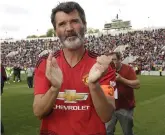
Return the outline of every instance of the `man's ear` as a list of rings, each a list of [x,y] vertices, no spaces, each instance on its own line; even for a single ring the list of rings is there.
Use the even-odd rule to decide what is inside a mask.
[[[85,23],[84,28],[85,33],[87,33],[87,23],[86,25]]]
[[[57,37],[58,37],[58,35],[56,29],[54,27],[54,32]]]

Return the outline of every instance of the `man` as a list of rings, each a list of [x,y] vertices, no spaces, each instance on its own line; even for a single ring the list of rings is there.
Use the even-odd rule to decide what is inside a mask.
[[[15,64],[13,68],[13,82],[16,82],[18,80],[18,76],[17,65]]]
[[[27,69],[26,68],[27,79],[27,83],[29,88],[33,88],[33,82],[34,68],[31,66],[33,65],[29,65]]]
[[[22,71],[20,64],[18,64],[17,67],[17,76],[18,80],[16,81],[21,82],[21,69]]]
[[[162,67],[159,67],[159,71],[161,77],[162,75]]]
[[[34,98],[33,109],[35,116],[42,120],[40,131],[40,135],[106,135],[105,122],[109,121],[114,110],[114,99],[110,96],[112,91],[113,91],[113,87],[109,86],[109,82],[115,80],[115,73],[109,65],[111,58],[107,56],[103,56],[97,57],[97,55],[89,51],[85,50],[84,46],[84,42],[86,29],[86,20],[84,11],[78,3],[74,2],[65,2],[60,4],[52,10],[51,21],[54,27],[56,34],[59,38],[64,49],[58,51],[54,54],[50,53],[49,56],[43,56],[36,66],[34,80],[34,92],[35,96]],[[104,95],[104,89],[100,87],[107,88]],[[109,91],[107,91],[108,87]]]
[[[122,128],[124,135],[133,135],[133,113],[135,105],[135,102],[134,93],[133,89],[137,89],[140,87],[140,83],[136,76],[136,74],[132,67],[131,67],[128,65],[121,63],[121,54],[118,52],[113,52],[109,55],[111,56],[116,68],[116,82],[117,92],[115,93],[118,93],[116,97],[117,97],[116,101],[115,99],[116,109],[114,113],[110,122],[106,123],[107,133],[107,135],[114,135],[116,123],[117,123],[118,120]]]
[[[10,79],[12,75],[12,69],[10,67],[6,67],[7,80],[6,81],[7,84],[10,84]]]
[[[1,96],[3,94],[3,90],[5,82],[7,79],[7,77],[5,69],[3,65],[1,63]],[[1,122],[1,133],[4,133],[4,127],[2,121]]]
[[[17,82],[15,81],[20,82],[21,80],[21,69],[20,64],[15,64],[13,68],[13,82]]]

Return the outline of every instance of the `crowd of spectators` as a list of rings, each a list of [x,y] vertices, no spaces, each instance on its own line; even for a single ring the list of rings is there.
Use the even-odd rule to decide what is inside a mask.
[[[157,30],[143,31],[133,31],[125,33],[121,33],[117,35],[106,34],[99,36],[90,36],[86,37],[86,48],[99,54],[106,54],[114,50],[119,46],[124,45],[128,45],[122,53],[123,55],[123,59],[130,56],[137,56],[137,59],[133,62],[139,65],[142,70],[155,69],[157,69],[157,65],[163,66],[162,67],[164,71],[165,69],[165,29],[155,29]],[[58,39],[54,40],[46,39],[38,39],[34,40],[22,40],[13,42],[5,41],[1,43],[1,58],[4,65],[12,67],[17,64],[21,65],[21,67],[25,67],[29,65],[33,65],[34,66],[41,53],[45,50],[49,50],[56,51],[60,49],[62,47]],[[9,56],[7,55],[12,52],[18,52],[14,55]]]

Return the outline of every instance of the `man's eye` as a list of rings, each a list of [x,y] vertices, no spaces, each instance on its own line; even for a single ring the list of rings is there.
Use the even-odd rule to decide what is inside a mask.
[[[65,24],[65,22],[61,22],[60,24],[59,22],[59,26],[64,26]]]
[[[76,19],[75,19],[73,20],[72,21],[72,22],[77,23],[80,21]]]

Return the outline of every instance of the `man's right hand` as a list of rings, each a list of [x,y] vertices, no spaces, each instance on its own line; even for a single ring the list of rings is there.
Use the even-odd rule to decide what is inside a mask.
[[[52,53],[50,53],[47,60],[46,67],[46,76],[50,82],[52,86],[58,89],[61,88],[61,85],[63,81],[63,75],[61,70],[56,60],[53,56]]]

